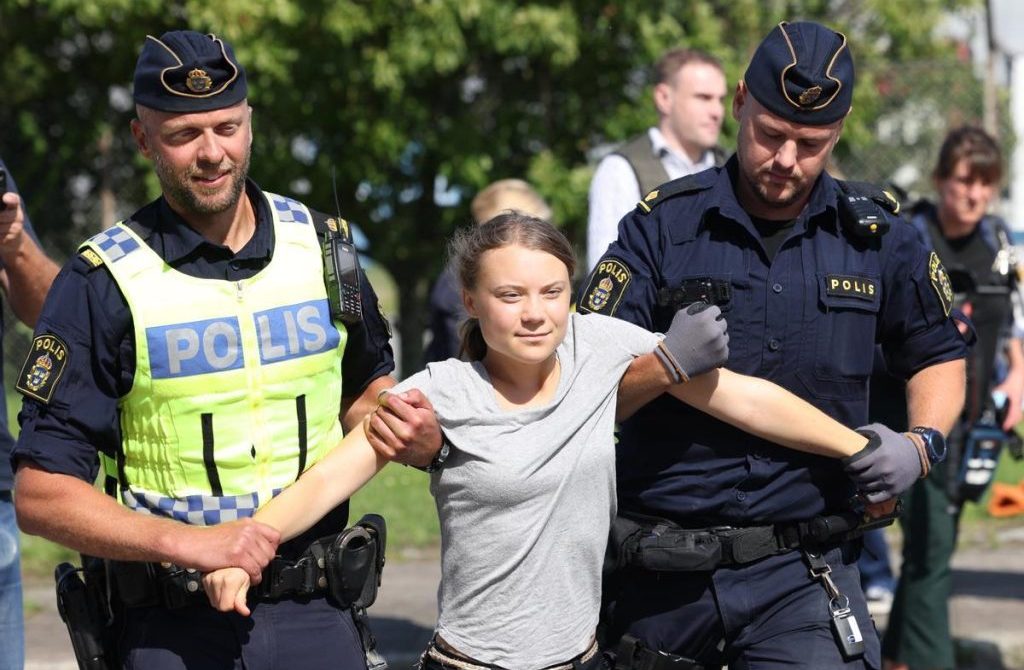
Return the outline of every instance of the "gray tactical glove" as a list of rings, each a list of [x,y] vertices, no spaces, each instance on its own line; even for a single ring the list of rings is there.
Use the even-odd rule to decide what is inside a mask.
[[[676,383],[681,383],[706,372],[724,365],[728,358],[728,336],[724,317],[718,307],[702,302],[690,304],[685,310],[677,311],[664,338],[654,352],[661,360]]]
[[[896,432],[881,424],[874,423],[857,429],[857,432],[869,438],[869,444],[854,455],[842,459],[842,466],[869,503],[883,502],[899,495],[910,488],[917,479],[927,475],[930,468],[926,457],[922,457],[922,451],[909,434]]]

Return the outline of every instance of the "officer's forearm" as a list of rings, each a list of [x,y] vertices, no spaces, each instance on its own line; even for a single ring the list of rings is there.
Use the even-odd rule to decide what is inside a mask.
[[[696,408],[754,435],[796,450],[840,459],[855,454],[867,444],[867,439],[836,421],[805,401],[774,383],[758,378],[741,375],[725,369],[718,369],[691,379],[688,383],[672,386],[668,393]]]
[[[19,527],[26,533],[41,536],[80,552],[95,556],[120,560],[161,561],[181,562],[177,542],[180,538],[178,533],[185,525],[171,520],[133,512],[89,484],[72,476],[47,472],[31,462],[19,466],[16,478],[16,510]]]
[[[620,421],[626,419],[643,406],[669,389],[672,384],[672,380],[662,362],[652,352],[635,358],[627,369],[619,384],[617,399],[616,420]]]
[[[379,393],[384,390],[393,387],[396,383],[392,377],[386,375],[374,379],[364,390],[360,395],[343,397],[340,418],[345,432],[349,432],[359,425],[363,418],[377,407]]]
[[[908,380],[906,388],[909,426],[931,426],[947,435],[962,411],[966,392],[965,362],[963,358],[930,366],[919,371]]]

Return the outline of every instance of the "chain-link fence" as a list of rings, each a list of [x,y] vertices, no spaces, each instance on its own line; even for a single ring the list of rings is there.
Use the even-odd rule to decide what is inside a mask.
[[[876,94],[872,101],[877,106],[878,118],[866,137],[851,141],[837,151],[836,164],[845,178],[894,186],[905,193],[909,204],[923,197],[931,198],[934,193],[931,176],[942,141],[949,130],[963,124],[981,125],[984,114],[984,84],[970,62],[927,61],[904,65],[872,80]],[[998,89],[995,102],[996,136],[1002,148],[1007,170],[1014,143],[1006,89]]]

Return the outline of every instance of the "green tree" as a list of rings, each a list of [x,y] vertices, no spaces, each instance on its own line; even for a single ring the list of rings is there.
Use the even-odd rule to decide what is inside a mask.
[[[408,0],[384,3],[355,0],[198,1],[112,0],[0,0],[0,42],[6,45],[0,85],[5,101],[0,107],[0,152],[11,162],[30,197],[31,212],[45,240],[68,250],[105,216],[124,216],[157,192],[155,182],[134,151],[126,126],[132,114],[128,95],[133,64],[143,36],[185,25],[229,38],[249,72],[256,135],[252,175],[265,188],[301,198],[323,211],[333,211],[332,172],[336,175],[341,213],[367,230],[375,257],[395,274],[400,293],[404,371],[418,370],[428,287],[443,265],[443,243],[453,228],[468,223],[467,200],[492,179],[527,177],[553,205],[557,221],[574,241],[584,240],[587,188],[595,155],[604,146],[639,131],[653,121],[648,67],[664,49],[682,44],[706,49],[721,57],[731,83],[739,77],[757,41],[780,19],[803,18],[823,20],[848,34],[858,66],[858,88],[839,156],[874,143],[876,118],[882,113],[879,78],[903,63],[950,58],[950,45],[933,34],[944,13],[975,3],[955,0],[724,0],[647,2],[564,0],[524,3],[507,0]],[[728,122],[724,142],[729,145],[735,128]]]

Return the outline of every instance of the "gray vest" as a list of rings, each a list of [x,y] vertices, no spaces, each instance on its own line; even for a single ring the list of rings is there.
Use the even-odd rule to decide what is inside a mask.
[[[625,158],[634,172],[638,183],[641,196],[648,194],[656,188],[670,179],[662,163],[654,153],[654,147],[647,131],[627,141],[613,153]],[[712,149],[715,157],[715,166],[722,166],[725,161],[725,152],[717,146]]]

